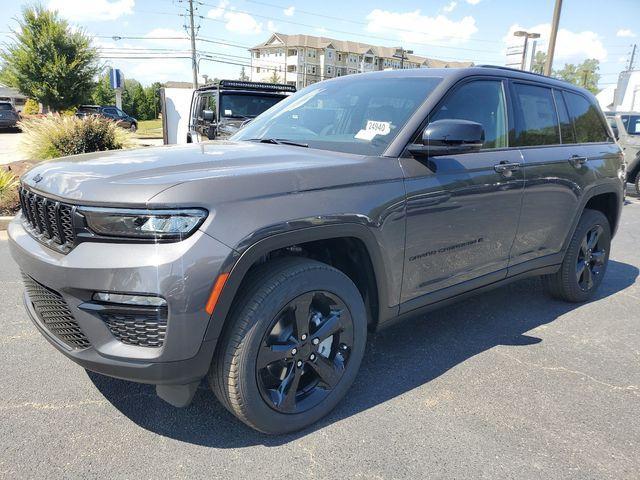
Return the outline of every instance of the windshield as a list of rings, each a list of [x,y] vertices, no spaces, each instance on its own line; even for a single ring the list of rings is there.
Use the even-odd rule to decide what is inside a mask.
[[[285,96],[264,95],[258,94],[222,93],[220,96],[220,113],[221,117],[234,118],[252,118],[259,115],[283,99]]]
[[[640,115],[621,115],[621,119],[626,131],[630,135],[640,135]]]
[[[0,110],[5,110],[3,111],[9,110],[13,110],[13,108],[12,104],[8,103],[0,103]]]
[[[368,155],[381,155],[410,117],[425,100],[442,79],[434,77],[372,77],[364,75],[357,79],[353,78],[319,83],[304,89],[291,96],[252,122],[233,136],[231,140],[252,140],[273,139],[294,141],[306,144],[312,148]]]

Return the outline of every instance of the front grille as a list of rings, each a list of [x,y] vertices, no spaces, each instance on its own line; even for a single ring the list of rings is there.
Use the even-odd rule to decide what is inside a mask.
[[[131,345],[150,347],[159,347],[163,345],[165,338],[167,323],[166,317],[160,316],[154,312],[146,314],[130,314],[122,313],[104,312],[99,314],[111,332],[120,342]]]
[[[19,194],[25,226],[34,237],[40,241],[61,251],[66,252],[73,248],[75,241],[75,236],[73,224],[73,206],[47,198],[21,187]]]
[[[60,294],[40,284],[27,275],[23,274],[23,279],[28,298],[32,304],[36,313],[44,326],[49,332],[71,348],[82,349],[90,347],[90,342],[84,334],[73,316],[66,302]]]

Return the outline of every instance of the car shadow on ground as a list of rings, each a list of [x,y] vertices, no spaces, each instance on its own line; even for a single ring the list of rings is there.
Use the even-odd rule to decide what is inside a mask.
[[[333,423],[352,416],[425,384],[466,360],[498,345],[528,346],[543,341],[526,333],[541,325],[549,323],[573,309],[584,308],[584,304],[570,304],[552,299],[544,292],[540,278],[524,280],[441,309],[419,318],[410,319],[370,336],[361,369],[355,383],[339,406],[324,419],[301,432],[276,437],[261,434],[250,429],[225,410],[217,401],[205,381],[201,384],[191,405],[183,409],[174,408],[158,398],[153,387],[111,378],[88,372],[90,379],[109,402],[136,424],[155,433],[185,442],[219,448],[234,448],[255,445],[277,446],[289,442]],[[621,291],[634,283],[640,271],[634,266],[610,260],[606,278],[600,288],[596,301]]]

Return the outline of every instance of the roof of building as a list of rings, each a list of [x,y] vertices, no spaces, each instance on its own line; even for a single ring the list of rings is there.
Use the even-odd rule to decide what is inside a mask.
[[[251,48],[251,50],[282,45],[289,47],[332,48],[340,52],[350,52],[360,54],[366,54],[368,51],[378,57],[387,58],[393,58],[399,47],[393,47],[377,46],[369,44],[351,41],[344,41],[326,37],[298,34],[294,35],[290,35],[279,33],[274,33],[266,41]],[[406,59],[410,62],[437,68],[444,68],[472,66],[473,62],[448,61],[424,57],[412,54],[407,54]]]
[[[0,84],[0,97],[9,97],[26,99],[27,97],[21,93],[16,89],[11,87],[9,87],[3,84]]]

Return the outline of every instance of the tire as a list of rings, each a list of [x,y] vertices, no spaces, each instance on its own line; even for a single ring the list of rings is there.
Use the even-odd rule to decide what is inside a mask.
[[[601,211],[585,209],[582,215],[567,249],[560,269],[554,274],[544,276],[543,281],[548,292],[554,297],[565,301],[578,303],[587,301],[594,296],[605,275],[609,257],[611,242],[611,229],[607,218]],[[597,236],[597,243],[593,247],[589,244],[590,234],[596,231],[600,232]]]
[[[635,182],[634,182],[636,193],[639,197],[640,195],[640,172],[638,172],[637,174],[636,172]]]
[[[135,133],[137,130],[137,124],[133,123],[132,123],[130,127],[130,131],[131,133]]]
[[[235,301],[214,357],[208,376],[212,390],[223,405],[248,426],[268,434],[281,434],[299,430],[317,421],[331,411],[345,395],[355,378],[364,354],[367,331],[367,320],[363,299],[356,286],[345,274],[330,266],[316,261],[300,258],[285,258],[271,261],[250,273],[242,293]],[[347,308],[336,310],[330,309],[326,318],[342,322],[347,326],[331,335],[329,352],[319,353],[327,341],[317,344],[323,326],[328,324],[324,319],[315,332],[312,322],[319,318],[313,309],[317,301],[337,303]],[[281,381],[280,388],[289,378],[298,379],[295,383],[296,389],[290,388],[293,396],[265,387],[267,380]],[[278,346],[291,360],[276,360],[261,368],[262,352],[272,352]],[[310,309],[299,317],[290,306],[292,301],[301,302],[301,298],[312,298]],[[305,335],[296,329],[298,318],[306,317],[309,325],[306,343],[301,340]],[[333,387],[329,388],[320,375],[321,366],[333,365],[330,377]],[[268,345],[276,328],[286,338],[285,344]],[[294,318],[291,331],[281,327],[292,314]],[[272,376],[272,368],[282,374]],[[351,338],[350,347],[345,346]],[[290,349],[291,344],[298,348]]]

